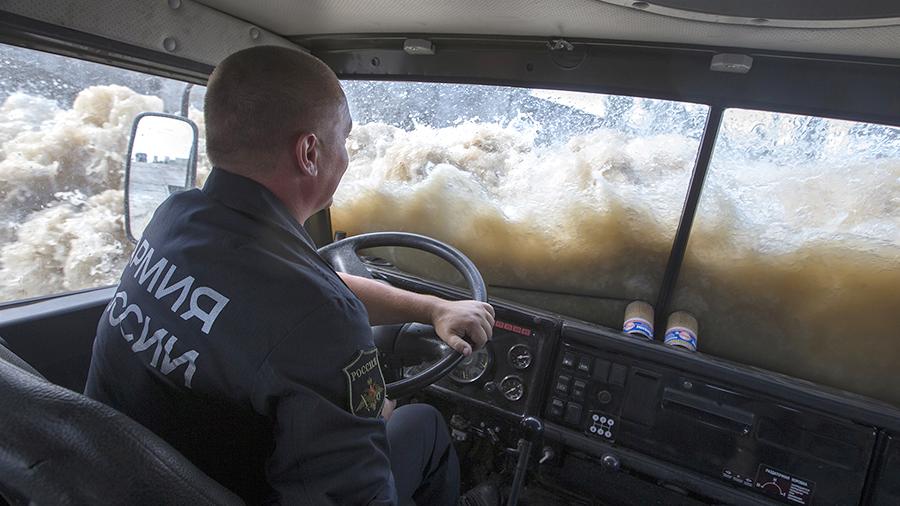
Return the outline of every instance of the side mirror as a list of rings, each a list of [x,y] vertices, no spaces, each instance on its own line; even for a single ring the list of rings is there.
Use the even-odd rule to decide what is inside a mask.
[[[137,242],[157,207],[172,194],[192,188],[195,184],[196,174],[198,135],[198,128],[191,120],[181,117],[159,113],[142,113],[134,119],[125,170],[125,221],[128,238],[133,242]]]

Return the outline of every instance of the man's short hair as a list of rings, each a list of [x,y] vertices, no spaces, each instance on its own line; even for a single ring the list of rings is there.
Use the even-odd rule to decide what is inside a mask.
[[[317,132],[323,122],[333,118],[333,110],[344,97],[336,76],[324,63],[312,56],[297,50],[274,46],[259,46],[237,52],[224,59],[216,68],[209,79],[204,105],[207,153],[213,165],[241,172],[256,172],[272,166],[284,149],[292,149],[297,135],[302,132]]]

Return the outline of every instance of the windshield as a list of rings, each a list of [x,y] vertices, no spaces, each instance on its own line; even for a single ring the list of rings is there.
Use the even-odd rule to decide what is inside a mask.
[[[900,360],[900,289],[900,128],[773,112],[726,109],[673,303],[700,317],[707,352],[900,404],[896,373]]]
[[[353,234],[370,231],[401,230],[430,235],[458,247],[476,262],[491,287],[491,294],[621,329],[625,304],[633,300],[656,302],[708,111],[706,106],[634,97],[473,85],[348,81],[345,85],[356,124],[348,144],[352,162],[331,210],[335,229]],[[670,311],[687,310],[700,320],[699,350],[900,404],[900,392],[894,377],[900,358],[900,313],[900,129],[862,123],[730,108],[725,113]],[[455,277],[424,256],[381,250],[381,255],[408,271],[452,281]]]
[[[656,300],[708,110],[706,106],[633,97],[491,86],[357,81],[344,83],[356,125],[348,142],[352,162],[335,197],[332,215],[335,229],[351,234],[380,230],[401,230],[429,235],[456,246],[473,259],[495,294],[609,325],[620,327],[622,300]],[[380,251],[404,269],[421,274],[447,278],[437,263],[418,255]]]

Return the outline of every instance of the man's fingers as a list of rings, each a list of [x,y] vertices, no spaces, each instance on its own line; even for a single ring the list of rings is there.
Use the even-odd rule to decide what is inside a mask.
[[[475,346],[476,349],[479,349],[484,346],[487,341],[487,334],[481,326],[476,325],[469,329],[468,336]]]
[[[484,303],[484,306],[486,310],[487,313],[486,318],[490,325],[490,327],[493,327],[495,323],[495,312],[493,307],[489,304]]]
[[[493,324],[486,319],[482,319],[484,320],[480,320],[481,329],[485,334],[485,340],[489,339],[492,333]]]
[[[455,350],[467,356],[475,350],[483,347],[492,335],[495,315],[493,307],[489,304],[470,300],[466,301],[444,302],[438,315],[435,319],[434,325],[439,335]]]
[[[471,355],[472,351],[472,347],[456,334],[451,334],[449,338],[446,341],[449,346],[458,352],[466,356]]]

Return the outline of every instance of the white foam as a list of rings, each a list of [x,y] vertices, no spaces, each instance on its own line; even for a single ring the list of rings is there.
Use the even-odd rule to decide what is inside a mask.
[[[123,202],[121,189],[128,138],[133,119],[141,111],[162,111],[162,100],[156,97],[140,95],[122,86],[95,86],[83,90],[76,98],[71,109],[59,109],[53,101],[20,94],[11,94],[0,108],[0,139],[2,143],[0,165],[0,246],[0,299],[8,300],[115,283],[128,248],[122,229]]]

